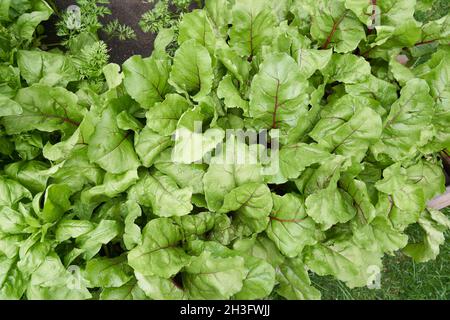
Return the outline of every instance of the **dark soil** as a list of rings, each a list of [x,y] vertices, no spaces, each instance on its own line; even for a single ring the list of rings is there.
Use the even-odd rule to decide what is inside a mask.
[[[105,26],[110,20],[118,19],[120,23],[127,25],[135,30],[137,38],[134,40],[129,40],[123,41],[115,38],[110,39],[100,30],[99,37],[107,43],[110,50],[111,61],[120,64],[133,55],[141,55],[145,57],[150,55],[153,49],[153,42],[156,35],[149,33],[144,33],[139,26],[139,22],[143,13],[151,9],[153,5],[140,0],[111,0],[108,6],[111,10],[113,14],[100,19]],[[56,35],[54,25],[57,20],[56,15],[45,25],[47,32],[47,36],[46,43],[55,43],[61,40]],[[71,5],[76,4],[76,0],[53,0],[60,12],[65,11]]]
[[[100,37],[107,42],[111,52],[111,61],[120,64],[132,56],[138,54],[146,57],[150,55],[153,50],[153,43],[156,35],[149,33],[144,33],[140,27],[139,22],[142,15],[153,6],[141,0],[111,0],[110,6],[113,15],[108,16],[103,19],[104,24],[114,19],[118,19],[120,23],[126,24],[135,30],[137,38],[136,40],[129,40],[123,41],[116,39],[108,40],[104,38],[105,35],[100,32]]]

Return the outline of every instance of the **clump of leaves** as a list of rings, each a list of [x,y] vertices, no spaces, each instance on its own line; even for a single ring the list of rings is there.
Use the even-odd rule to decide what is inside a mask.
[[[63,13],[56,25],[58,36],[71,40],[81,34],[88,33],[96,35],[101,30],[110,38],[117,38],[120,40],[125,40],[136,39],[135,31],[129,26],[122,24],[116,19],[109,22],[104,26],[100,21],[101,18],[112,14],[111,10],[105,5],[110,4],[109,0],[77,0],[77,8],[69,11],[70,7]]]
[[[108,49],[106,44],[102,41],[98,41],[93,43],[92,45],[84,46],[81,51],[79,56],[74,60],[78,62],[79,71],[83,78],[87,79],[91,79],[100,77],[103,73],[103,68],[109,61]]]
[[[24,49],[33,47],[38,45],[40,39],[39,34],[42,30],[38,27],[40,23],[48,19],[53,13],[52,8],[44,1],[37,1],[33,7],[28,1],[22,1],[12,2],[8,1],[0,6],[0,61],[13,62],[14,56],[18,49]]]
[[[89,86],[90,77],[98,77],[98,65],[80,75],[75,52],[82,56],[85,41],[70,43],[71,54],[18,49],[6,66],[9,81],[0,80],[0,147],[0,191],[0,258],[5,277],[0,278],[0,298],[61,299],[258,299],[277,297],[288,299],[319,299],[322,295],[309,279],[310,273],[335,278],[351,288],[368,286],[383,268],[383,256],[400,251],[420,263],[437,258],[450,222],[445,214],[427,207],[428,201],[445,190],[440,151],[450,148],[449,68],[450,64],[448,15],[428,23],[416,22],[410,0],[378,2],[383,13],[379,27],[369,32],[367,14],[372,5],[366,1],[324,0],[313,1],[229,0],[207,0],[203,9],[184,14],[176,34],[172,28],[159,31],[151,57],[131,56],[123,65],[107,64],[101,69],[106,82],[105,86]],[[433,45],[433,49],[419,65],[414,62],[414,48]],[[247,133],[268,133],[261,142],[246,138]],[[179,46],[172,57],[166,49],[175,39]],[[421,228],[418,238],[408,238],[408,229]],[[78,270],[77,278],[69,271]]]
[[[77,0],[76,3],[79,9],[75,9],[75,11],[70,10],[64,11],[56,25],[57,29],[57,35],[66,38],[72,38],[82,33],[89,33],[96,34],[102,25],[99,19],[100,17],[104,17],[111,14],[111,10],[105,5],[109,4],[109,0]]]
[[[141,20],[139,24],[144,32],[149,32],[158,33],[162,29],[169,28],[173,28],[177,29],[178,24],[183,14],[189,11],[189,7],[194,3],[201,7],[201,1],[195,0],[148,0],[147,2],[155,5],[152,9],[143,14]]]
[[[428,22],[433,20],[437,20],[447,15],[450,10],[450,2],[446,0],[434,0],[432,1],[418,1],[416,7],[419,9],[415,13],[415,18],[419,21],[424,22]]]
[[[118,19],[114,19],[114,20],[109,22],[103,29],[103,30],[109,37],[110,38],[117,38],[120,40],[131,40],[136,39],[136,34],[134,30],[130,27],[119,22]]]
[[[130,27],[120,23],[116,18],[103,26],[99,19],[111,14],[111,10],[107,6],[110,0],[77,0],[75,9],[68,8],[61,16],[57,24],[57,35],[66,39],[63,42],[68,50],[67,54],[71,55],[80,75],[80,78],[86,80],[95,91],[100,90],[104,84],[103,68],[108,63],[109,59],[108,49],[106,43],[98,39],[98,34],[101,30],[109,39],[114,38],[121,40],[128,40],[136,38],[135,31]]]

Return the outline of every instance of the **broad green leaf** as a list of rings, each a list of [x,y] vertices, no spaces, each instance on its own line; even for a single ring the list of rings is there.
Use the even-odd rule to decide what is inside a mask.
[[[108,108],[104,110],[92,136],[90,139],[88,149],[88,156],[90,161],[94,162],[107,171],[114,174],[118,174],[137,169],[140,165],[140,162],[130,140],[130,133],[122,130],[118,128],[116,120],[117,113],[111,108]],[[106,135],[109,139],[104,139]]]
[[[70,134],[76,130],[80,123],[83,117],[83,109],[77,105],[77,96],[63,88],[43,86],[44,85],[36,85],[19,90],[14,100],[22,107],[23,112],[19,115],[13,115],[4,117],[0,119],[0,123],[4,125],[8,134],[18,134],[34,130],[38,130],[48,132],[60,131]]]
[[[26,133],[22,133],[19,135],[15,135],[11,137],[11,140],[14,144],[14,146],[19,156],[24,160],[32,160],[37,158],[41,154],[41,150],[43,146],[42,136],[39,132],[35,131],[35,132]]]
[[[238,89],[234,84],[233,79],[230,75],[226,75],[219,84],[217,90],[217,94],[219,98],[224,99],[225,106],[228,108],[239,108],[243,110],[244,114],[248,114],[249,107],[248,105],[248,101],[244,100],[241,95]]]
[[[235,3],[232,9],[232,27],[229,32],[230,36],[230,46],[239,53],[240,56],[248,57],[251,61],[254,56],[258,55],[261,49],[265,45],[270,44],[276,23],[276,18],[271,10],[269,2],[265,0],[243,0],[235,2]]]
[[[374,99],[380,102],[384,109],[389,110],[391,106],[397,99],[397,89],[395,85],[391,83],[384,80],[378,78],[372,75],[368,75],[370,76],[364,80],[360,82],[345,85],[345,90],[350,94],[355,96],[359,96],[359,95]]]
[[[114,63],[111,63],[107,65],[102,69],[104,75],[105,75],[106,80],[109,90],[115,89],[116,88],[121,85],[124,78],[124,74],[120,72],[122,68],[118,65]]]
[[[136,119],[136,118],[126,111],[121,111],[117,116],[116,120],[118,128],[126,131],[131,130],[135,132],[136,132],[140,131],[143,127],[143,126],[140,121]]]
[[[71,207],[70,196],[72,195],[72,191],[69,187],[65,185],[60,185],[54,184],[47,187],[45,193],[41,193],[36,196],[33,202],[38,201],[43,204],[42,211],[38,204],[33,206],[36,213],[44,222],[52,223],[56,221],[62,217],[64,213],[68,211]]]
[[[328,187],[317,191],[306,198],[306,212],[313,220],[321,225],[323,229],[328,229],[334,225],[339,223],[343,223],[347,222],[355,216],[357,211],[353,206],[351,197],[337,187],[335,179],[333,178]]]
[[[5,300],[17,300],[21,299],[26,290],[27,280],[25,276],[17,269],[16,264],[17,259],[8,259],[6,256],[0,255],[0,299]]]
[[[175,54],[172,70],[170,74],[169,82],[179,93],[191,95],[194,100],[198,101],[207,96],[211,92],[213,79],[213,74],[211,57],[206,48],[194,40],[188,40],[182,44]]]
[[[274,242],[270,240],[265,234],[260,234],[256,236],[255,235],[250,238],[238,239],[233,244],[233,249],[244,253],[263,260],[269,263],[275,268],[279,266],[283,262],[285,258],[279,251]]]
[[[170,94],[166,96],[164,101],[160,103],[156,103],[154,107],[147,111],[146,116],[148,120],[147,127],[151,129],[157,133],[163,136],[169,136],[175,132],[177,125],[178,121],[185,111],[186,111],[192,106],[186,99],[179,95],[175,94]]]
[[[198,257],[193,258],[190,264],[186,266],[182,276],[184,288],[186,289],[190,298],[199,300],[210,299],[218,300],[223,299],[227,299],[239,292],[242,288],[244,279],[246,275],[245,262],[243,258],[238,256],[222,258],[223,257],[215,257],[209,252],[204,252]]]
[[[383,179],[376,182],[375,187],[380,191],[388,195],[390,204],[389,215],[396,228],[404,228],[410,224],[415,222],[419,219],[421,212],[425,209],[426,203],[425,194],[421,185],[417,184],[417,180],[410,180],[406,169],[400,166],[399,162],[383,170]]]
[[[180,45],[189,40],[193,39],[195,40],[204,47],[212,54],[214,53],[216,41],[216,37],[215,32],[206,11],[202,10],[195,10],[182,16],[183,18],[180,23],[179,28],[178,42]]]
[[[208,239],[212,241],[216,241],[223,245],[228,245],[234,240],[240,236],[239,232],[232,223],[231,219],[228,215],[224,214],[215,214],[214,223],[214,227],[210,231],[208,235]]]
[[[79,273],[80,271],[75,269],[73,274],[68,270],[65,269],[57,254],[53,252],[51,252],[39,267],[32,275],[27,290],[27,298],[31,300],[77,300],[88,299],[92,297],[90,293],[85,286],[82,278]]]
[[[400,231],[395,229],[389,219],[384,217],[376,217],[371,223],[359,227],[354,230],[353,239],[361,246],[372,251],[375,251],[392,254],[398,250],[404,248],[408,242],[408,236]]]
[[[261,259],[253,257],[244,257],[245,261],[244,264],[248,271],[247,275],[243,281],[243,286],[241,290],[234,297],[235,299],[242,300],[250,300],[261,299],[269,295],[273,289],[275,284],[275,269],[267,262]]]
[[[388,1],[383,1],[379,3],[381,13],[381,25],[395,25],[402,24],[402,22],[409,19],[413,17],[416,0],[401,0],[397,1],[391,0],[386,0]]]
[[[173,217],[174,221],[180,226],[186,238],[192,235],[199,236],[213,229],[215,222],[215,215],[209,212],[201,212],[201,213],[179,217]]]
[[[359,247],[352,241],[343,239],[330,245],[319,244],[305,249],[304,258],[305,263],[311,271],[319,275],[332,275],[338,279],[345,282],[349,288],[365,286],[370,284],[375,271],[380,270],[382,254],[365,250]]]
[[[23,199],[31,199],[31,194],[29,190],[28,190],[16,181],[2,176],[0,176],[0,206],[13,206]]]
[[[424,80],[417,79],[413,79],[406,84],[402,89],[400,98],[391,106],[389,114],[383,122],[383,132],[380,141],[371,146],[371,150],[377,158],[383,154],[395,161],[400,161],[412,156],[416,153],[418,148],[423,146],[432,138],[432,125],[431,123],[434,112],[434,102],[431,96],[429,87]]]
[[[256,154],[246,145],[236,139],[227,139],[227,143],[221,152],[211,159],[210,165],[203,179],[206,201],[210,210],[214,212],[218,210],[222,207],[225,195],[235,188],[244,184],[252,182],[262,182],[262,166],[258,163]]]
[[[401,20],[399,25],[395,26],[382,25],[376,27],[377,37],[371,45],[371,48],[367,49],[363,54],[365,57],[374,58],[380,58],[384,60],[389,60],[389,57],[393,54],[398,54],[403,47],[409,47],[413,46],[420,41],[421,33],[420,23],[413,19],[409,19],[405,20]]]
[[[223,204],[219,212],[222,213],[234,212],[236,222],[243,225],[254,233],[258,233],[265,230],[269,221],[269,215],[272,209],[273,203],[269,188],[265,184],[257,183],[248,183],[237,187],[225,195]]]
[[[302,260],[298,258],[296,259],[287,259],[280,267],[277,273],[277,280],[280,284],[276,291],[280,295],[289,300],[319,300],[321,296],[320,291],[313,287],[309,278],[307,270]]]
[[[38,0],[40,1],[33,1],[32,11],[27,13],[21,14],[13,26],[13,32],[22,40],[27,41],[31,41],[38,25],[42,22],[48,20],[53,13],[53,11],[50,6],[44,1]],[[23,5],[23,3],[20,4]]]
[[[93,230],[80,236],[76,240],[77,247],[82,250],[84,258],[88,260],[95,256],[101,248],[101,246],[108,243],[121,233],[121,229],[120,225],[116,221],[110,220],[102,220]]]
[[[187,188],[191,186],[193,194],[204,194],[203,177],[205,173],[206,169],[206,164],[191,164],[177,163],[173,161],[172,156],[172,150],[168,149],[161,153],[155,162],[155,167],[157,170],[175,180],[177,184],[182,188]]]
[[[160,29],[154,41],[152,55],[152,57],[159,58],[163,58],[163,59],[167,57],[167,47],[173,42],[175,34],[175,31],[171,28],[162,28],[164,29]]]
[[[308,92],[308,83],[300,71],[294,59],[284,53],[279,53],[268,56],[261,65],[259,73],[253,78],[250,96],[249,115],[263,122],[263,128],[267,128],[280,129],[285,131],[295,126],[301,117],[307,112]]]
[[[217,147],[223,140],[225,136],[225,132],[219,128],[212,128],[207,130],[203,133],[199,132],[193,132],[183,126],[182,128],[177,129],[175,135],[175,144],[172,150],[172,159],[175,163],[184,164],[198,163],[201,162],[205,155],[206,155]]]
[[[439,253],[439,249],[440,245],[444,244],[445,240],[444,232],[450,228],[450,219],[442,213],[438,211],[429,209],[431,210],[424,211],[419,219],[418,223],[424,232],[424,236],[422,242],[409,244],[402,250],[405,254],[411,257],[418,262],[425,262],[435,259]]]
[[[151,299],[158,300],[183,300],[187,299],[186,294],[182,288],[172,279],[161,278],[161,277],[147,275],[145,276],[137,272],[135,273],[140,288],[145,294],[145,295]]]
[[[54,172],[50,171],[47,164],[43,162],[37,161],[31,160],[33,161],[22,161],[14,163],[7,165],[4,169],[6,174],[11,178],[16,180],[28,189],[34,193],[43,192],[46,188],[49,175]]]
[[[116,288],[103,288],[100,294],[99,299],[104,300],[146,300],[146,296],[144,292],[140,289],[136,280],[131,280],[126,284],[120,287]]]
[[[380,115],[370,107],[364,105],[365,99],[349,95],[345,95],[338,100],[330,107],[325,107],[321,113],[321,119],[309,134],[319,145],[324,147],[330,152],[350,158],[354,161],[359,163],[364,157],[369,147],[379,140],[382,130],[382,121]]]
[[[303,200],[298,196],[292,193],[289,193],[283,196],[272,194],[274,204],[270,218],[270,222],[267,228],[266,232],[268,236],[276,245],[283,254],[288,257],[295,257],[299,255],[305,246],[316,244],[321,237],[321,233],[313,220],[307,216]]]
[[[358,215],[358,220],[364,224],[369,223],[375,218],[376,214],[376,210],[370,199],[367,186],[362,180],[353,179],[348,176],[344,176],[339,182],[339,187],[350,197]]]
[[[337,81],[342,82],[348,84],[353,84],[361,82],[366,80],[369,76],[371,71],[371,67],[369,63],[363,58],[352,54],[334,54],[331,59],[327,66],[322,70],[323,75],[329,79],[328,82]]]
[[[304,48],[299,48],[297,53],[296,60],[299,66],[301,72],[304,77],[307,78],[311,77],[315,71],[324,69],[327,65],[332,57],[332,50],[320,50]]]
[[[127,91],[133,99],[135,99],[143,108],[148,109],[152,107],[156,102],[160,102],[164,100],[166,94],[170,92],[170,87],[168,83],[170,68],[169,60],[150,57],[151,58],[143,58],[139,56],[133,56],[126,61],[123,66],[124,80],[124,84]]]
[[[55,232],[55,237],[60,243],[71,238],[76,238],[91,231],[95,228],[94,224],[89,221],[85,220],[62,220],[57,224]]]
[[[0,95],[0,117],[7,116],[13,116],[20,115],[23,111],[21,105],[16,102],[3,95]]]
[[[226,36],[228,30],[228,26],[231,22],[231,3],[227,0],[209,0],[205,2],[204,10],[205,9],[212,22],[214,27],[222,36]]]
[[[142,243],[141,230],[139,226],[135,224],[135,220],[142,215],[141,209],[139,205],[135,202],[131,201],[128,201],[122,204],[121,203],[122,214],[124,217],[124,229],[123,240],[126,248],[129,250]]]
[[[432,121],[435,131],[434,139],[430,143],[426,145],[426,148],[430,148],[434,151],[450,148],[450,134],[447,129],[450,118],[450,59],[447,52],[443,51],[438,51],[429,61],[427,64],[427,69],[430,68],[429,72],[428,72],[422,76],[427,82],[430,88],[431,95],[436,102],[436,106]]]
[[[25,233],[26,228],[28,227],[28,223],[27,218],[20,210],[14,210],[7,206],[0,206],[0,233],[5,234],[18,234]]]
[[[424,43],[437,41],[443,44],[447,43],[450,39],[450,15],[447,15],[437,20],[431,21],[427,23],[422,26],[422,37],[420,43]]]
[[[41,241],[39,234],[35,234],[30,237],[21,243],[19,251],[19,260],[17,263],[17,267],[19,271],[23,274],[25,278],[29,278],[39,268],[42,263],[44,263],[52,249],[52,244],[49,240]]]
[[[70,156],[71,152],[75,148],[77,144],[81,144],[82,142],[80,129],[78,128],[68,139],[60,142],[53,145],[48,142],[44,147],[42,151],[45,158],[51,161],[59,161],[65,159]]]
[[[143,230],[142,240],[142,244],[137,246],[128,253],[128,263],[136,272],[146,276],[155,276],[165,278],[169,278],[175,275],[184,267],[189,264],[190,258],[178,244],[183,238],[182,229],[167,218],[159,218],[150,221]]]
[[[320,0],[310,5],[312,8],[310,13],[312,17],[310,32],[313,39],[317,41],[320,46],[324,49],[333,47],[336,52],[343,53],[353,51],[361,41],[365,39],[365,32],[363,26],[353,12],[345,8],[345,0]]]
[[[96,186],[92,188],[82,191],[81,196],[81,200],[85,203],[100,203],[109,199],[117,196],[121,193],[125,191],[136,183],[139,179],[138,174],[136,170],[131,170],[122,174],[114,174],[106,173],[104,177],[103,183]]]
[[[445,191],[445,177],[442,173],[442,167],[439,162],[428,161],[423,159],[415,164],[407,168],[407,173],[409,181],[414,184],[418,187],[423,189],[424,195],[426,200],[430,200],[434,197],[444,193]]]
[[[88,151],[88,146],[81,146],[73,149],[69,157],[63,162],[61,166],[52,177],[55,183],[68,185],[74,192],[79,191],[87,184],[94,185],[102,184],[104,174],[103,170],[95,164],[90,162],[87,155]]]
[[[225,43],[221,43],[216,49],[215,54],[217,58],[227,69],[240,83],[241,87],[246,87],[251,67],[250,62],[241,58],[236,51],[231,48]]]
[[[126,257],[122,256],[115,258],[111,258],[101,257],[92,259],[87,262],[83,274],[84,278],[88,281],[88,287],[94,288],[97,287],[109,287],[107,288],[116,287],[120,287],[124,285],[132,279],[132,269],[128,266]]]
[[[28,51],[22,50],[18,52],[17,60],[18,58],[18,65],[21,75],[31,87],[32,84],[39,83],[43,85],[54,86],[59,86],[66,87],[69,82],[76,81],[81,77],[74,64],[72,59],[65,55],[41,51]]]
[[[153,131],[150,127],[146,126],[141,132],[135,135],[135,139],[134,143],[136,152],[143,165],[146,167],[151,167],[159,154],[172,145],[171,137],[161,135]]]
[[[174,180],[168,176],[162,174],[158,172],[148,173],[132,187],[128,190],[128,198],[135,201],[144,206],[151,207],[154,214],[161,217],[183,216],[188,214],[192,211],[193,207],[191,203],[192,191],[191,187],[183,188],[179,188]]]
[[[316,144],[312,144],[298,143],[296,144],[288,145],[281,148],[279,156],[280,158],[280,169],[283,176],[289,179],[293,179],[298,178],[301,173],[308,167],[316,163],[320,163],[329,160],[331,157],[330,153],[323,147]]]

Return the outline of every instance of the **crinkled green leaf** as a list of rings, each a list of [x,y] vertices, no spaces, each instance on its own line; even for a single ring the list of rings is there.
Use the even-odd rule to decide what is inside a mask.
[[[135,169],[140,166],[140,162],[130,140],[130,133],[122,130],[117,126],[116,117],[117,115],[112,108],[106,108],[103,112],[100,120],[96,127],[94,132],[89,142],[88,151],[88,156],[91,161],[96,163],[105,170],[114,174],[118,174]],[[109,139],[104,139],[106,134]]]
[[[130,251],[128,255],[128,263],[135,271],[145,276],[155,276],[165,278],[169,278],[177,273],[190,262],[190,257],[186,254],[182,248],[176,245],[183,239],[182,229],[167,218],[161,218],[150,221],[143,230],[142,243]]]
[[[431,122],[434,112],[434,102],[430,94],[430,90],[425,80],[413,79],[406,84],[402,89],[400,98],[391,106],[390,111],[383,123],[383,132],[380,141],[375,144],[371,147],[372,152],[377,156],[384,154],[396,162],[402,160],[415,154],[418,148],[425,145],[429,141],[432,136],[432,126]]]
[[[80,76],[72,60],[72,59],[61,54],[39,51],[28,51],[22,50],[18,52],[18,66],[22,76],[27,82],[30,85],[37,83],[52,86],[60,86],[65,87],[70,82],[79,80]]]
[[[105,287],[109,288],[114,287],[116,288],[125,285],[132,277],[131,268],[128,266],[126,257],[108,258],[101,257],[99,258],[95,258],[87,262],[86,266],[83,272],[83,276],[88,282],[88,287]]]
[[[269,55],[261,65],[259,73],[253,78],[250,96],[249,115],[257,121],[262,121],[262,128],[278,128],[286,131],[297,124],[302,115],[306,113],[306,107],[308,99],[308,83],[299,69],[293,58],[283,53]]]
[[[270,222],[266,231],[267,235],[276,245],[283,254],[288,257],[295,257],[299,255],[305,246],[310,245],[314,245],[322,236],[315,223],[311,218],[307,217],[304,201],[297,195],[291,193],[283,196],[272,194],[274,204],[270,218]]]
[[[147,109],[153,106],[157,102],[163,101],[165,96],[170,90],[168,83],[170,68],[169,61],[165,59],[149,58],[143,58],[139,56],[133,56],[124,63],[123,68],[125,88],[132,98],[139,102],[141,106]]]
[[[418,262],[426,262],[435,259],[439,253],[439,248],[445,241],[444,232],[450,228],[450,220],[442,213],[438,211],[429,209],[431,210],[424,211],[421,215],[418,222],[424,233],[423,241],[418,243],[410,243],[402,250],[405,254],[411,257]]]
[[[314,3],[308,4],[311,6],[310,13],[312,17],[310,32],[313,39],[317,41],[321,47],[325,49],[333,47],[336,52],[344,53],[353,51],[364,38],[365,40],[365,34],[363,26],[353,12],[345,8],[345,0],[321,0]]]
[[[245,269],[245,262],[243,258],[238,256],[225,258],[215,257],[210,252],[204,252],[199,257],[193,258],[190,264],[186,266],[183,275],[183,282],[184,286],[187,291],[190,298],[199,300],[208,299],[220,300],[221,299],[227,299],[239,292],[242,288],[246,274]]]
[[[128,191],[129,199],[137,201],[140,204],[144,206],[151,207],[155,215],[162,217],[181,216],[189,214],[192,211],[193,207],[191,203],[192,191],[191,187],[179,188],[174,180],[168,176],[167,176],[155,171],[155,173],[148,173],[143,177]]]
[[[280,284],[276,291],[280,295],[289,300],[319,300],[321,296],[321,292],[312,286],[305,266],[301,260],[297,258],[298,259],[290,259],[285,261],[281,266],[277,274],[277,279]]]
[[[212,54],[214,53],[216,38],[215,32],[206,11],[202,10],[195,10],[195,11],[185,14],[179,26],[178,42],[182,44],[187,41],[193,39],[206,48]]]
[[[273,30],[276,22],[275,17],[271,9],[268,1],[264,0],[242,0],[235,3],[232,9],[232,27],[230,30],[230,45],[240,54],[238,55],[251,58],[259,53],[263,45],[269,44],[273,35]]]
[[[272,209],[273,203],[269,188],[265,184],[255,183],[248,183],[237,187],[225,195],[223,204],[219,211],[219,212],[224,213],[232,212],[235,214],[234,218],[237,223],[242,224],[253,232],[259,233],[265,230],[269,221],[269,215]]]
[[[170,75],[169,83],[174,86],[177,91],[182,94],[188,94],[192,96],[194,100],[198,101],[207,96],[210,92],[212,88],[213,74],[211,57],[206,48],[195,40],[188,40],[182,44],[176,53]]]
[[[82,109],[77,104],[77,97],[72,93],[63,88],[54,87],[50,87],[42,85],[36,85],[19,90],[14,100],[22,107],[23,112],[17,115],[6,116],[0,119],[0,123],[4,125],[8,134],[16,134],[23,133],[28,131],[37,130],[48,132],[59,131],[66,133],[73,133],[79,125],[83,117]]]

